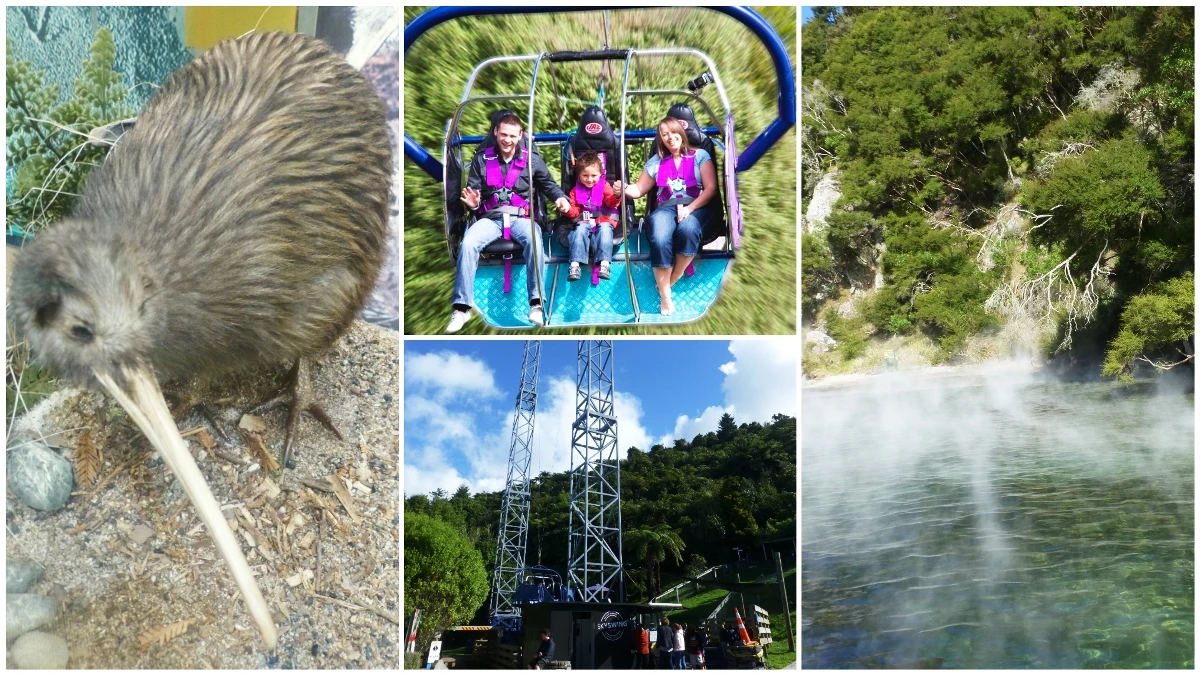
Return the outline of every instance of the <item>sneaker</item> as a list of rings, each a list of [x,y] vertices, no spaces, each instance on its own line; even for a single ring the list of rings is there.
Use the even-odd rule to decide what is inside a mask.
[[[580,263],[576,262],[572,262],[570,265],[568,277],[568,281],[571,282],[579,280],[581,277],[581,270]]]
[[[599,274],[599,278],[607,280],[611,278],[610,269],[610,265],[609,261],[601,261],[600,265]]]
[[[455,333],[459,331],[471,317],[471,311],[453,310],[450,322],[445,331],[447,333]]]
[[[544,324],[544,314],[541,305],[535,305],[530,308],[528,316],[529,321],[536,327],[542,327]]]

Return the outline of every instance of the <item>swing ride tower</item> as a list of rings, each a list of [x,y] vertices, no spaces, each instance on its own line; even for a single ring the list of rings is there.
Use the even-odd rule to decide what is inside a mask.
[[[514,594],[521,582],[520,571],[525,567],[530,507],[530,483],[529,474],[537,399],[537,384],[541,345],[539,340],[525,341],[520,388],[517,394],[509,455],[506,489],[502,501],[491,596],[490,613],[492,626],[503,626],[508,630],[518,630],[521,625],[521,608],[514,603]]]
[[[569,585],[576,590],[578,600],[593,602],[608,600],[624,601],[619,464],[613,378],[613,344],[611,340],[582,340],[578,342],[576,412],[572,428],[569,517],[568,564]]]

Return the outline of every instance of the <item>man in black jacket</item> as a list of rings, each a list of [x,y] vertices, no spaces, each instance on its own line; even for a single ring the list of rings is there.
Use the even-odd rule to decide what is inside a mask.
[[[536,657],[530,661],[530,669],[539,670],[554,658],[555,643],[550,637],[550,633],[549,629],[543,629],[540,634],[541,638],[541,642]]]
[[[522,126],[517,116],[509,114],[500,118],[494,129],[497,145],[480,148],[472,161],[468,176],[468,185],[462,190],[461,201],[480,218],[466,230],[459,251],[452,305],[452,317],[446,332],[455,333],[469,320],[473,299],[473,288],[480,252],[489,244],[504,236],[503,223],[505,213],[510,217],[510,238],[522,247],[526,268],[527,287],[530,303],[529,319],[537,328],[544,324],[538,280],[544,276],[544,254],[539,251],[535,265],[534,246],[540,246],[540,237],[532,224],[531,215],[533,205],[528,202],[531,180],[540,192],[555,203],[556,208],[563,214],[570,210],[570,202],[550,174],[542,158],[519,143],[522,136]]]

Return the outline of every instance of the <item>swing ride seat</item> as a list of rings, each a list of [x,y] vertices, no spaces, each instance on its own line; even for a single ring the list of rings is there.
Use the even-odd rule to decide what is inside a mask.
[[[550,145],[559,153],[563,191],[574,186],[574,161],[586,150],[603,152],[606,180],[629,183],[628,147],[656,143],[657,128],[627,129],[629,103],[636,98],[661,97],[683,98],[672,106],[668,114],[685,120],[690,145],[708,150],[718,174],[718,192],[710,204],[722,216],[711,218],[702,235],[702,247],[689,270],[672,288],[673,314],[662,315],[645,232],[645,212],[638,216],[634,200],[626,199],[621,212],[626,226],[623,240],[616,231],[609,280],[594,278],[592,266],[585,264],[583,278],[569,283],[569,252],[553,234],[555,222],[546,217],[547,211],[559,216],[539,192],[532,195],[541,244],[536,253],[546,272],[540,286],[547,328],[686,323],[703,317],[719,297],[741,244],[742,220],[735,173],[748,170],[795,122],[795,84],[786,49],[770,25],[757,13],[742,7],[712,8],[745,24],[763,43],[772,58],[779,86],[778,117],[739,155],[735,141],[733,112],[716,66],[708,56],[694,49],[604,49],[492,57],[478,64],[469,75],[460,102],[447,124],[441,163],[406,134],[404,153],[429,175],[442,182],[447,243],[451,260],[456,259],[468,216],[459,199],[464,179],[463,146],[495,143],[491,136],[497,117],[513,110],[495,110],[484,136],[463,136],[458,126],[467,106],[514,101],[527,104],[520,144],[532,153]],[[557,63],[607,61],[625,65],[620,82],[619,131],[609,126],[603,111],[603,87],[595,105],[585,110],[577,130],[539,133],[534,127],[534,106],[540,72],[545,68],[554,78]],[[474,306],[488,325],[505,329],[531,328],[523,251],[515,241],[500,239],[483,248],[474,282]],[[635,59],[681,57],[700,60],[706,70],[683,89],[631,88],[631,66]],[[446,7],[432,9],[415,18],[405,29],[405,49],[431,27],[460,16],[575,11],[567,8],[491,7]],[[519,62],[533,65],[528,92],[471,95],[482,70],[499,63],[508,69]],[[725,114],[721,119],[700,93],[709,84],[715,90]],[[690,104],[713,123],[701,128]],[[567,112],[555,80],[555,100]],[[600,124],[600,133],[590,133],[594,121]],[[505,262],[510,290],[505,292]],[[641,201],[653,207],[653,195]]]

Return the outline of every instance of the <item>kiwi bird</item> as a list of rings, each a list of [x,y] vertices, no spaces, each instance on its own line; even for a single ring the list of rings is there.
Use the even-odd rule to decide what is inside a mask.
[[[308,410],[334,428],[309,391],[308,363],[342,336],[365,303],[385,258],[392,160],[384,107],[371,86],[357,71],[318,40],[298,34],[254,33],[220,44],[171,75],[103,163],[90,174],[73,215],[43,231],[23,250],[13,271],[8,311],[38,359],[63,379],[110,393],[130,414],[176,474],[222,552],[268,646],[276,644],[275,627],[246,561],[170,416],[161,383],[209,380],[265,364],[291,364],[291,402],[284,452],[286,466],[300,410]]]

